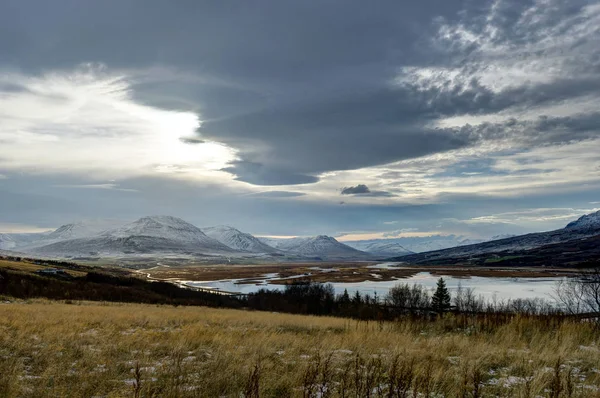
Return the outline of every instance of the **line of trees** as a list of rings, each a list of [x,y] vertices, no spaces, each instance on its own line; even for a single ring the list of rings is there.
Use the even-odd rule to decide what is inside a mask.
[[[260,310],[307,314],[340,316],[364,319],[393,319],[402,315],[421,316],[434,316],[448,312],[464,314],[513,314],[536,315],[562,315],[561,310],[546,300],[538,299],[488,300],[475,294],[473,289],[459,287],[455,295],[451,295],[444,281],[441,277],[433,294],[424,286],[417,284],[399,284],[389,290],[388,294],[382,297],[367,294],[363,295],[357,291],[351,296],[346,289],[342,294],[336,295],[332,285],[299,281],[290,285],[286,285],[283,291],[263,290],[248,295],[245,299],[247,308]]]

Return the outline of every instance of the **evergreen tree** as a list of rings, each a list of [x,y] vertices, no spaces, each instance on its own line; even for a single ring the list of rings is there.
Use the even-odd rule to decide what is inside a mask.
[[[348,292],[347,289],[345,289],[343,294],[339,297],[339,301],[342,305],[346,305],[350,303],[350,297]]]
[[[450,294],[445,284],[444,278],[440,278],[437,283],[437,287],[435,292],[432,298],[432,307],[436,312],[441,313],[447,311],[450,307],[451,299]]]

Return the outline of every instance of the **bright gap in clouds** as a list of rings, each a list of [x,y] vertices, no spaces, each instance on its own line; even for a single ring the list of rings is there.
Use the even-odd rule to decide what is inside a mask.
[[[217,171],[235,159],[235,150],[219,143],[193,140],[201,121],[196,113],[165,110],[133,102],[129,94],[130,86],[128,76],[112,74],[103,69],[87,66],[74,71],[49,73],[36,77],[12,73],[0,73],[0,168],[11,170],[26,170],[38,172],[55,172],[78,173],[98,179],[143,175],[155,172],[176,173],[190,178],[215,177],[228,178],[228,174]]]

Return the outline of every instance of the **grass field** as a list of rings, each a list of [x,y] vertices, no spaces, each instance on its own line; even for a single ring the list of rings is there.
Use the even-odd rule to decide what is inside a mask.
[[[473,397],[488,396],[517,397],[600,397],[600,334],[589,324],[564,323],[556,326],[530,318],[516,318],[507,324],[490,327],[480,320],[464,324],[452,316],[437,321],[409,320],[394,322],[362,322],[346,319],[193,307],[158,306],[137,304],[66,303],[43,300],[19,302],[4,297],[0,303],[0,397],[7,397],[285,397],[289,396],[308,397]]]

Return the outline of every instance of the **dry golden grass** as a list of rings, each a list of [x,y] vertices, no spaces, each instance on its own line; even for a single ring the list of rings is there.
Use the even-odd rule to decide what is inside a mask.
[[[5,269],[24,272],[32,273],[43,269],[54,268],[59,268],[64,270],[68,274],[72,276],[85,276],[86,272],[79,271],[67,269],[65,269],[62,267],[57,267],[45,265],[41,265],[26,261],[16,261],[0,259],[0,269]]]
[[[239,397],[334,396],[363,397],[429,396],[444,397],[500,396],[504,397],[567,396],[579,397],[600,396],[600,336],[590,325],[566,323],[556,329],[548,329],[536,320],[521,318],[487,332],[478,332],[476,326],[457,329],[451,318],[436,321],[362,322],[344,319],[191,307],[177,307],[124,304],[77,303],[71,304],[36,300],[26,303],[0,304],[0,397],[7,397]],[[388,394],[390,383],[397,387],[395,394]]]
[[[27,272],[34,272],[48,267],[43,266],[34,264],[22,261],[20,262],[13,261],[0,259],[0,268],[9,269]]]

